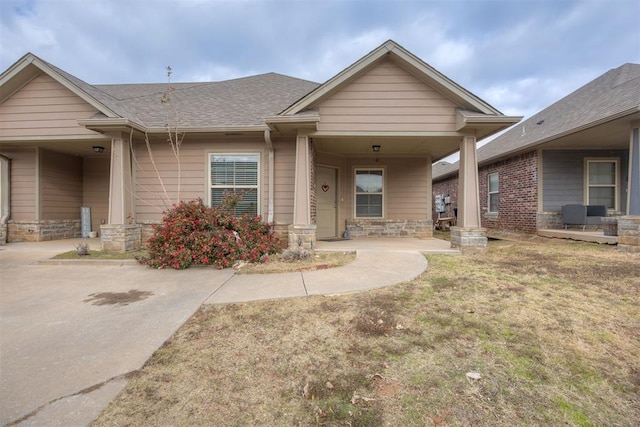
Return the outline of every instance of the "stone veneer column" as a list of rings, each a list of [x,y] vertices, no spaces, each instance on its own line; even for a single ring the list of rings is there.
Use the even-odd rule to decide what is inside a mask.
[[[135,223],[131,153],[130,152],[130,141],[122,135],[116,135],[112,138],[111,147],[111,158],[110,177],[108,223],[101,225],[101,241],[103,250],[121,252],[141,248],[141,227]]]
[[[309,136],[299,135],[296,140],[295,174],[294,179],[294,201],[293,224],[288,226],[288,240],[290,249],[301,246],[307,249],[313,249],[316,239],[316,225],[311,223],[311,162]]]
[[[464,136],[460,144],[460,158],[458,198],[458,210],[457,225],[451,229],[451,243],[452,247],[462,249],[474,249],[485,250],[487,245],[486,230],[481,225],[479,197],[478,170],[476,144],[476,140],[475,136]]]

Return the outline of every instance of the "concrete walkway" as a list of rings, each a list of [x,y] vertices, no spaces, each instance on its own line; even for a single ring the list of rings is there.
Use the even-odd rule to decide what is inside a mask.
[[[0,247],[0,397],[0,425],[37,426],[84,426],[91,422],[126,385],[128,374],[141,368],[145,362],[204,303],[211,304],[361,291],[407,281],[421,274],[428,265],[421,252],[451,252],[448,242],[438,240],[391,239],[359,241],[319,242],[317,250],[357,251],[356,261],[346,266],[327,270],[267,275],[235,275],[232,269],[194,268],[183,271],[149,269],[130,262],[42,264],[53,255],[74,249],[79,240],[33,243],[15,243]],[[91,239],[91,247],[99,248],[99,240]]]

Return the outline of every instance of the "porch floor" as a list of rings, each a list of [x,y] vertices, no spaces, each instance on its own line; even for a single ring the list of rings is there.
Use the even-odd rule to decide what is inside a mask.
[[[603,230],[589,231],[556,229],[539,229],[536,234],[545,237],[554,238],[567,239],[613,245],[617,245],[618,241],[618,236],[605,236]]]
[[[451,242],[435,238],[426,238],[422,239],[416,238],[394,238],[386,237],[384,238],[358,238],[346,240],[318,240],[315,245],[315,249],[321,251],[417,251],[423,253],[441,253],[460,254],[459,250],[451,248]]]

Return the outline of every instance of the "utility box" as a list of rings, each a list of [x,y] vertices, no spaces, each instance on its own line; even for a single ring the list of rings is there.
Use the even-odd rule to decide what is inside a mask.
[[[91,214],[90,207],[81,207],[81,234],[82,238],[86,238],[90,236],[91,231]]]

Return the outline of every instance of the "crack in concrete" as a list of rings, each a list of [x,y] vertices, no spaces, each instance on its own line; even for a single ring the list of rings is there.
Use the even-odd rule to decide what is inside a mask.
[[[10,427],[15,426],[35,416],[41,411],[55,403],[65,399],[93,392],[103,387],[111,382],[121,380],[123,379],[128,380],[134,377],[140,370],[134,370],[126,373],[115,376],[104,381],[90,386],[68,395],[56,398],[48,402],[19,418],[4,425],[3,427]]]

